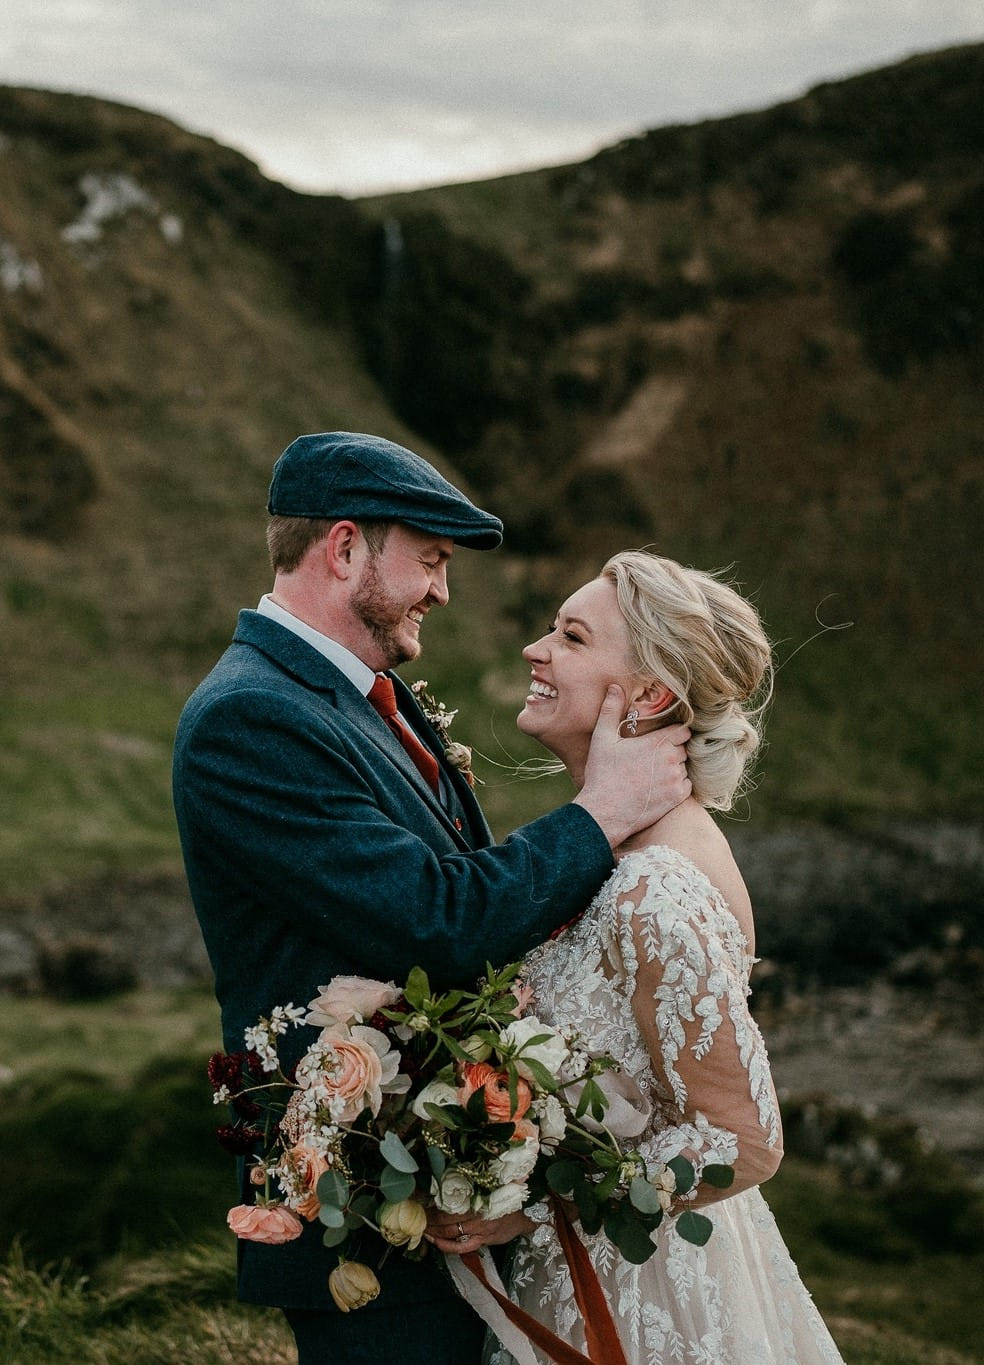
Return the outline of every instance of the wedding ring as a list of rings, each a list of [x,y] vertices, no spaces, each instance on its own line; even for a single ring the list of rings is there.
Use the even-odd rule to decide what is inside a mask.
[[[458,1239],[459,1241],[468,1239],[468,1234],[464,1231],[463,1226],[460,1221],[457,1223],[458,1235]]]

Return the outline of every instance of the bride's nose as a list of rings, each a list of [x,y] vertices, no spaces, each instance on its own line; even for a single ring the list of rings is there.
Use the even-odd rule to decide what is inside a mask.
[[[525,646],[522,651],[522,656],[525,661],[530,664],[540,661],[544,661],[547,656],[547,651],[545,643],[547,637],[545,636]]]

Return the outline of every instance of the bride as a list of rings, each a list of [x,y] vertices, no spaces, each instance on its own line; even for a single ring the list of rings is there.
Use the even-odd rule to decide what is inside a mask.
[[[701,1186],[695,1200],[678,1200],[675,1207],[700,1207],[715,1225],[704,1248],[686,1242],[664,1221],[653,1257],[640,1267],[623,1260],[603,1234],[582,1237],[606,1295],[629,1365],[804,1365],[842,1359],[798,1274],[758,1187],[776,1171],[782,1155],[780,1117],[763,1041],[746,1003],[756,943],[749,895],[725,838],[708,812],[730,808],[759,741],[757,700],[771,689],[770,648],[755,609],[721,580],[643,551],[614,555],[599,575],[566,600],[551,631],[523,651],[533,677],[518,726],[558,756],[577,785],[583,783],[590,738],[609,685],[619,684],[628,702],[623,731],[632,736],[674,721],[691,727],[688,764],[693,796],[618,850],[617,868],[582,918],[528,956],[526,979],[534,991],[537,1017],[557,1028],[576,1027],[583,1042],[614,1054],[642,1089],[652,1110],[637,1145],[654,1164],[684,1154],[699,1170],[710,1161],[733,1164],[736,1179],[728,1191]],[[514,1216],[526,1232],[516,1242],[508,1286],[513,1300],[572,1346],[586,1353],[585,1335],[567,1263],[546,1206]],[[513,1357],[500,1345],[491,1354],[492,1365],[507,1365]]]

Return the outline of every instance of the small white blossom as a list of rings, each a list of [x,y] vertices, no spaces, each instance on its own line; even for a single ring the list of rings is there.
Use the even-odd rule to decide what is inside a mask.
[[[214,1092],[213,1099],[213,1105],[219,1105],[228,1102],[231,1097],[231,1093],[227,1085],[223,1084]]]

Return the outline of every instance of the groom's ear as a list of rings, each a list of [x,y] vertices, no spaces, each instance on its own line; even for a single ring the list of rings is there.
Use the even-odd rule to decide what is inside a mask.
[[[675,695],[669,687],[662,683],[655,681],[650,684],[636,697],[631,701],[630,705],[639,711],[640,718],[645,719],[656,717],[671,706],[676,700]]]

